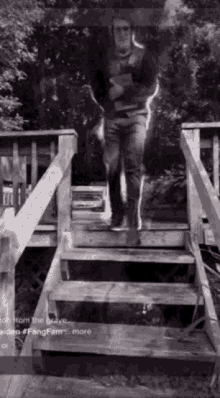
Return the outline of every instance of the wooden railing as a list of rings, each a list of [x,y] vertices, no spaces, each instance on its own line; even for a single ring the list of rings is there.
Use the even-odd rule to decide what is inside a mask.
[[[217,358],[211,383],[211,388],[219,377],[220,361],[220,330],[219,323],[215,307],[212,298],[211,291],[199,245],[201,238],[200,234],[202,230],[202,213],[204,208],[213,231],[216,244],[220,250],[220,215],[219,188],[219,141],[220,123],[194,123],[192,124],[182,124],[181,145],[186,161],[187,167],[187,185],[188,219],[190,226],[190,231],[186,233],[186,247],[194,254],[196,268],[195,271],[195,283],[199,291],[197,302],[199,304],[200,297],[203,296],[205,317],[199,318],[198,322],[204,321],[204,328],[217,354]],[[200,158],[200,152],[201,148],[212,148],[213,183],[211,180]],[[194,311],[193,320],[197,311],[196,306]],[[193,329],[195,324],[189,326]]]
[[[62,236],[65,231],[70,229],[71,217],[71,161],[77,150],[77,133],[73,130],[60,131],[34,132],[0,134],[0,161],[7,165],[1,176],[1,192],[3,192],[3,181],[8,178],[12,178],[14,202],[16,213],[10,222],[4,222],[4,217],[0,226],[0,307],[1,330],[15,330],[14,320],[15,278],[15,267],[30,239],[35,229],[42,217],[56,190],[58,188],[57,197],[58,215],[57,220],[58,243]],[[2,334],[1,339],[0,356],[15,356],[15,335]],[[31,165],[31,176],[32,192],[26,200],[26,189],[27,165]],[[38,165],[40,160],[45,168],[48,163],[48,155],[51,163],[46,171],[40,179],[38,177]],[[18,194],[19,184],[21,184],[22,200],[22,208],[18,200]],[[37,156],[37,148],[40,149],[40,156]],[[22,169],[22,174],[20,170],[21,165],[26,165]],[[11,162],[11,169],[7,167]],[[1,208],[4,213],[4,210],[1,203]]]
[[[24,203],[27,197],[36,185],[43,173],[55,157],[58,151],[59,143],[61,137],[71,135],[74,130],[51,130],[47,131],[36,131],[14,132],[0,132],[0,206],[9,206],[13,205],[16,214]]]
[[[220,213],[219,190],[219,150],[220,128],[220,123],[191,123],[182,125],[181,140],[181,146],[186,160],[187,168],[187,192],[188,216],[191,232],[195,237],[200,238],[202,230],[202,220],[203,210],[204,210],[214,234],[216,244],[220,250]],[[212,169],[213,181],[212,183],[201,159],[201,148],[212,148]]]

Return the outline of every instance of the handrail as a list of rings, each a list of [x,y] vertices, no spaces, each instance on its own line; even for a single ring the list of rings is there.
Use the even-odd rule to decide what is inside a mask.
[[[7,230],[4,234],[9,236],[11,241],[10,244],[10,248],[8,255],[10,258],[11,269],[14,268],[17,262],[21,256],[33,233],[53,195],[56,189],[60,183],[68,167],[75,152],[75,147],[76,136],[69,136],[65,138],[65,144],[61,149],[32,192],[20,210]],[[1,259],[3,253],[0,253],[0,259]]]
[[[192,123],[182,123],[182,128],[185,129],[194,129],[207,128],[205,129],[214,128],[220,128],[220,122],[204,122],[202,123],[198,122],[194,122]]]
[[[220,250],[220,205],[218,197],[216,191],[211,182],[207,172],[204,167],[202,161],[198,158],[195,157],[193,149],[190,144],[191,144],[191,135],[192,131],[183,130],[181,134],[181,147],[185,156],[188,168],[191,174],[200,199],[212,227],[216,243]]]
[[[52,136],[71,135],[75,135],[77,138],[77,134],[75,130],[73,129],[62,129],[60,130],[51,130],[31,131],[17,131],[13,132],[3,131],[0,132],[0,136],[1,138],[14,137],[20,137],[37,136],[35,137],[42,136],[49,136],[54,135]]]
[[[52,162],[46,171],[14,218],[9,222],[3,220],[0,229],[0,318],[6,320],[1,325],[3,331],[15,329],[14,320],[15,314],[14,310],[15,298],[15,268],[17,263],[25,249],[34,231],[42,217],[58,186],[58,246],[64,231],[69,228],[71,217],[71,197],[71,161],[73,156],[77,150],[77,139],[76,134],[67,134],[59,136],[58,149],[58,154],[55,156],[55,146],[52,142],[51,149],[51,160]],[[0,356],[15,358],[15,339],[13,334],[4,333],[1,337]],[[17,151],[12,162],[18,167],[14,169],[14,173],[18,171],[19,167],[18,147],[16,142],[13,146],[13,152]],[[36,164],[32,171],[32,182],[36,182],[36,171],[37,164]],[[36,145],[32,145],[33,159],[32,163],[36,162]]]

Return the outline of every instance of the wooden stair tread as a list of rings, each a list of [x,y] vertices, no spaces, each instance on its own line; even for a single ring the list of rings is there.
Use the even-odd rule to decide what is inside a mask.
[[[79,248],[74,248],[74,250],[66,252],[62,254],[62,259],[71,261],[72,260],[92,260],[105,261],[128,262],[140,262],[145,263],[149,262],[156,263],[171,263],[192,264],[194,263],[194,259],[193,255],[183,250],[181,250],[142,249],[138,248],[96,248],[84,248],[86,249]]]
[[[147,283],[125,282],[104,282],[66,281],[59,284],[54,291],[50,295],[50,300],[63,301],[92,302],[106,302],[117,303],[121,302],[132,303],[152,304],[181,305],[196,305],[197,295],[196,289],[193,284],[179,283]],[[202,299],[199,303],[202,304]]]
[[[185,224],[170,222],[157,221],[149,220],[143,220],[142,225],[142,231],[149,230],[165,230],[163,231],[172,230],[170,231],[177,230],[189,230],[189,225],[185,223]],[[84,225],[84,229],[86,230],[93,231],[108,231],[109,229],[109,224],[105,221],[100,220],[91,222],[89,219],[86,224],[86,220],[82,220],[82,225]],[[124,227],[120,228],[125,231],[129,228]]]
[[[93,230],[85,229],[83,225],[76,224],[72,232],[73,240],[75,248],[76,247],[132,247],[137,245],[130,242],[133,240],[128,241],[129,231],[125,230],[119,231],[101,230]],[[162,230],[142,230],[138,232],[139,237],[139,241],[138,245],[141,247],[185,247],[185,231],[183,230],[166,231]]]
[[[71,224],[71,229],[74,229],[75,225],[83,225],[85,229],[86,228],[92,229],[95,230],[102,230],[108,228],[106,227],[107,221],[104,219],[102,219],[102,216],[99,216],[95,213],[94,213],[90,215],[85,212],[83,212],[83,214],[73,216]],[[145,219],[143,220],[142,221],[142,230],[189,230],[189,224],[185,222],[178,222],[178,220],[174,221],[165,221],[159,220]]]
[[[107,385],[101,381],[73,377],[45,376],[36,375],[34,376],[29,376],[29,382],[22,397],[23,398],[68,398],[72,397],[83,398],[112,398],[110,397],[119,398],[171,398],[173,395],[173,390],[170,388],[163,388],[163,386],[155,386],[156,375],[154,379],[151,377],[152,383],[147,386],[110,385]]]
[[[163,358],[171,358],[193,360],[215,360],[217,356],[204,331],[194,331],[183,341],[178,341],[182,329],[161,327],[154,327],[134,325],[119,325],[92,323],[67,323],[65,322],[59,325],[54,324],[46,327],[51,331],[45,336],[40,334],[40,328],[37,336],[34,338],[32,347],[36,350],[66,352],[76,352],[133,356],[145,356]]]

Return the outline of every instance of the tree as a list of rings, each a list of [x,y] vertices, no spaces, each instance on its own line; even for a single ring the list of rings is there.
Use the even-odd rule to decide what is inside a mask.
[[[15,94],[13,85],[16,81],[20,81],[24,80],[26,75],[23,70],[23,64],[31,62],[35,59],[36,53],[35,48],[29,48],[28,39],[33,32],[34,24],[42,18],[43,13],[37,1],[38,0],[1,0],[0,11],[0,130],[12,130],[21,129],[23,122],[22,117],[17,114],[17,111],[20,105],[18,98]]]

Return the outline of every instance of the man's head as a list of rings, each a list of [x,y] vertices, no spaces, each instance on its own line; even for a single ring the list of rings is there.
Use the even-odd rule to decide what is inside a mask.
[[[123,51],[124,51],[128,50],[131,46],[132,40],[133,30],[132,26],[129,21],[121,17],[114,17],[112,23],[112,31],[114,43],[117,49]]]

